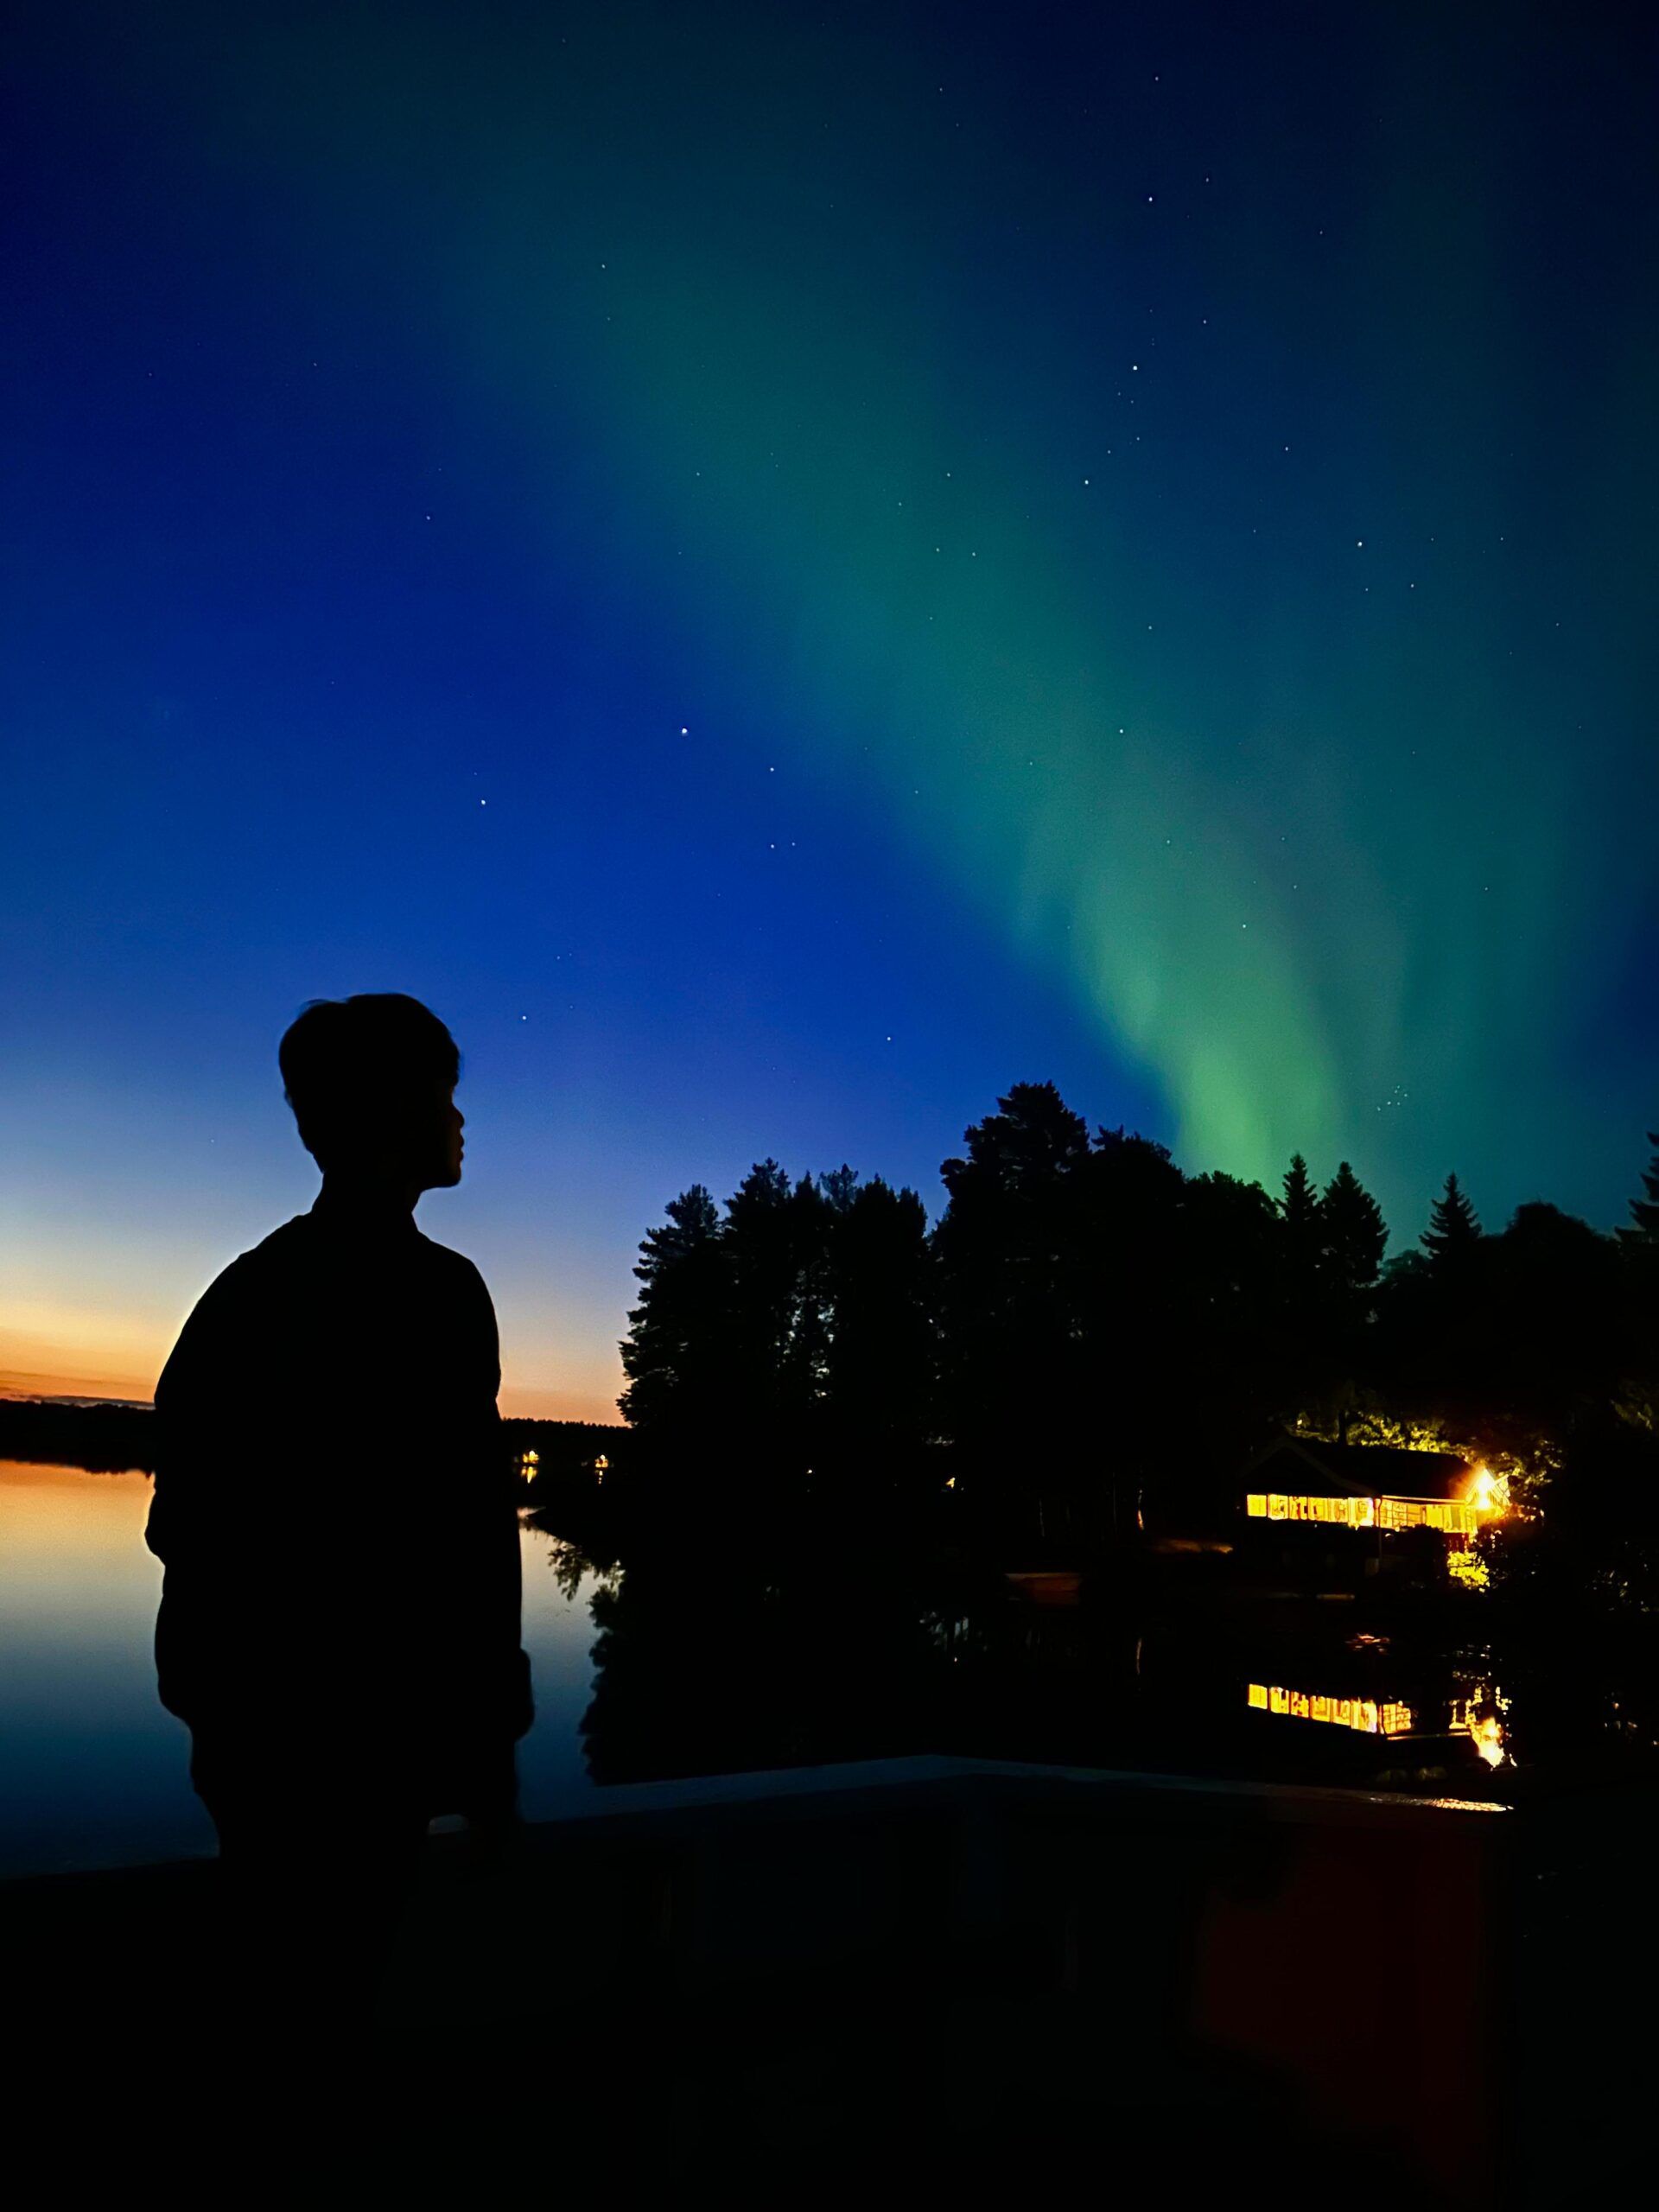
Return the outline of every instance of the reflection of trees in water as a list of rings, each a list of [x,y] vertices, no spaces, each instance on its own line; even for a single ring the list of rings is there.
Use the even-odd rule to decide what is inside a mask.
[[[595,1693],[582,1725],[590,1771],[601,1783],[899,1755],[938,1747],[950,1656],[929,1631],[920,1592],[901,1581],[861,1573],[845,1558],[826,1566],[745,1560],[713,1550],[632,1558],[618,1579],[594,1592]]]
[[[552,1541],[548,1564],[568,1597],[594,1571],[607,1578],[593,1594],[594,1691],[582,1726],[590,1772],[603,1783],[931,1752],[1507,1798],[1548,1777],[1650,1759],[1659,1744],[1659,1681],[1647,1624],[1598,1637],[1540,1622],[1478,1643],[1444,1642],[1424,1624],[1357,1635],[1355,1622],[1225,1618],[1203,1606],[1151,1611],[1133,1588],[1086,1577],[1075,1605],[1046,1606],[1016,1592],[1006,1577],[917,1548],[885,1556],[836,1528],[797,1530],[762,1549],[709,1523],[610,1560],[565,1539]],[[1363,1699],[1412,1711],[1402,1734],[1390,1738],[1250,1710],[1247,1691],[1258,1681],[1323,1699]]]
[[[549,1538],[548,1563],[560,1592],[568,1600],[576,1600],[585,1579],[596,1575],[601,1578],[601,1586],[613,1586],[620,1575],[620,1568],[613,1562],[600,1562],[590,1557],[575,1543],[560,1537]]]
[[[871,1557],[844,1543],[804,1541],[763,1558],[713,1540],[639,1553],[593,1598],[594,1695],[582,1725],[590,1771],[601,1783],[934,1752],[1075,1760],[1098,1738],[1102,1710],[1118,1711],[1133,1681],[1135,1631],[1122,1608],[1046,1611],[1020,1599],[1002,1576],[937,1561]],[[563,1587],[572,1591],[593,1562],[568,1545],[552,1560]]]
[[[1656,1621],[1649,1618],[1618,1624],[1589,1619],[1560,1624],[1553,1634],[1540,1622],[1482,1654],[1485,1680],[1502,1683],[1503,1748],[1520,1787],[1536,1782],[1611,1781],[1629,1772],[1650,1772],[1659,1745],[1659,1671]]]

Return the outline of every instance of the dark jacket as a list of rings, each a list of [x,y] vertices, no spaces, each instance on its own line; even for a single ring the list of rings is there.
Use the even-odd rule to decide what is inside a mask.
[[[487,1289],[472,1262],[421,1235],[411,1217],[369,1225],[321,1199],[225,1268],[191,1313],[156,1387],[156,1481],[146,1540],[167,1568],[156,1639],[161,1697],[223,1765],[245,1745],[248,1760],[329,1755],[363,1742],[442,1798],[457,1762],[473,1751],[507,1745],[531,1724],[527,1661],[520,1648],[520,1573],[514,1488],[495,1402],[500,1376],[496,1319]]]

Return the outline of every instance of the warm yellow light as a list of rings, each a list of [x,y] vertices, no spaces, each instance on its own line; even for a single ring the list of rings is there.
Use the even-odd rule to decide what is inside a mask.
[[[1471,1589],[1484,1590],[1490,1586],[1491,1575],[1488,1564],[1473,1546],[1449,1551],[1446,1560],[1447,1573],[1452,1580]]]
[[[1483,1462],[1476,1462],[1465,1493],[1466,1499],[1478,1512],[1490,1516],[1501,1515],[1510,1503],[1508,1478],[1495,1473]]]
[[[1455,1499],[1383,1497],[1336,1497],[1274,1493],[1247,1493],[1246,1516],[1282,1522],[1303,1522],[1390,1530],[1427,1527],[1449,1535],[1469,1537],[1478,1533],[1481,1516],[1494,1517],[1504,1512],[1509,1502],[1508,1480],[1481,1465],[1462,1497]]]
[[[1247,1495],[1246,1506],[1247,1516],[1281,1522],[1306,1522],[1354,1527],[1370,1527],[1375,1522],[1375,1501],[1366,1497],[1326,1497],[1269,1493]]]
[[[1359,1732],[1389,1736],[1411,1732],[1414,1724],[1413,1710],[1402,1702],[1392,1701],[1379,1705],[1376,1700],[1306,1693],[1278,1686],[1251,1682],[1247,1685],[1247,1704],[1251,1709],[1344,1727]]]
[[[1506,1758],[1501,1722],[1494,1716],[1489,1714],[1478,1719],[1471,1719],[1469,1732],[1478,1753],[1484,1762],[1493,1767],[1502,1764]]]

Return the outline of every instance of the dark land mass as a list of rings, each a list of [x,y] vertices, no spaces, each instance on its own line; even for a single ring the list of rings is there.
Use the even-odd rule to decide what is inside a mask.
[[[153,1408],[124,1402],[92,1403],[78,1401],[43,1399],[0,1399],[0,1458],[30,1463],[78,1466],[94,1472],[154,1471],[156,1429]],[[502,1425],[508,1448],[516,1457],[533,1449],[550,1471],[589,1467],[597,1455],[619,1453],[618,1439],[628,1434],[618,1426],[571,1421],[507,1419]],[[227,1448],[235,1450],[236,1438],[226,1439]]]
[[[18,1461],[81,1467],[93,1472],[154,1471],[156,1427],[153,1408],[123,1403],[93,1404],[64,1401],[0,1399],[0,1457]]]

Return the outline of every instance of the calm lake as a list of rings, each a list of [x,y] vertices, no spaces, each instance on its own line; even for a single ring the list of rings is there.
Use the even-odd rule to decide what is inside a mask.
[[[1354,1605],[1245,1603],[1179,1573],[1133,1599],[999,1575],[906,1580],[874,1546],[809,1545],[786,1570],[745,1566],[712,1542],[686,1544],[601,1576],[556,1536],[523,1527],[524,1639],[531,1658],[537,1719],[518,1750],[523,1810],[532,1821],[599,1809],[616,1784],[928,1752],[1516,1802],[1546,1776],[1576,1783],[1651,1764],[1659,1736],[1659,1700],[1649,1644],[1590,1649],[1570,1632],[1502,1650],[1479,1637],[1483,1606],[1472,1599],[1455,1636],[1374,1617]],[[149,1478],[0,1461],[0,1874],[129,1864],[213,1851],[213,1829],[188,1785],[188,1732],[157,1702],[150,1645],[162,1569],[143,1543]]]
[[[149,1477],[0,1461],[0,1875],[116,1865],[214,1852],[213,1829],[188,1783],[189,1732],[156,1699],[151,1642],[163,1570],[142,1538],[152,1490]],[[578,1726],[591,1696],[593,1627],[588,1601],[596,1578],[582,1575],[567,1592],[550,1568],[552,1540],[527,1529],[524,1533],[524,1643],[531,1656],[538,1719],[518,1750],[523,1806],[530,1819],[553,1818],[591,1791]]]

